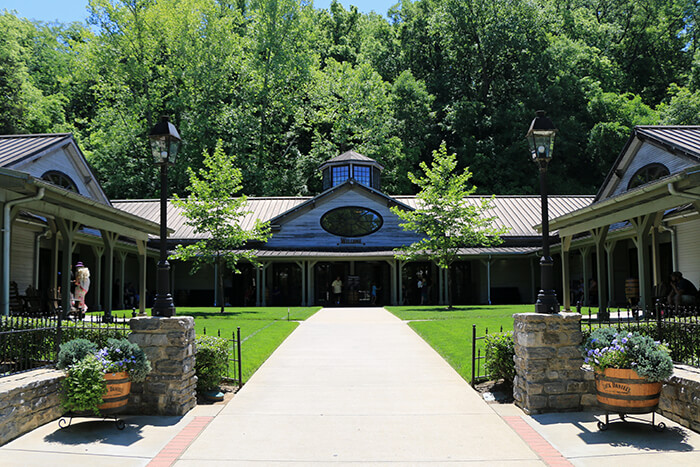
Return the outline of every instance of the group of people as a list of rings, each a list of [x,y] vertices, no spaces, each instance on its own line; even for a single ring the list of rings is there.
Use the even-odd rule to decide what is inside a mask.
[[[688,279],[684,278],[681,272],[677,271],[671,274],[669,286],[669,292],[666,298],[668,304],[672,304],[677,306],[684,305],[692,305],[696,304],[698,290]]]
[[[88,308],[85,302],[85,298],[90,286],[90,270],[79,260],[75,266],[75,273],[71,267],[70,287],[71,295],[71,305],[81,313],[87,312]]]

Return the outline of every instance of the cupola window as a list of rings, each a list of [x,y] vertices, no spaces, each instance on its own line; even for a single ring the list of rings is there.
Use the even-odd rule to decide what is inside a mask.
[[[341,184],[348,180],[349,176],[349,166],[337,166],[332,168],[332,186],[336,186]]]
[[[359,183],[366,186],[370,186],[370,166],[364,166],[354,165],[353,168],[353,178]]]

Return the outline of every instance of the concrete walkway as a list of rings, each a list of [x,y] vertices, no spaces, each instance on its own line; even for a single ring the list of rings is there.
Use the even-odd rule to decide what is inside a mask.
[[[324,309],[300,325],[227,405],[199,406],[183,417],[124,416],[128,427],[118,432],[111,423],[80,418],[62,431],[54,421],[0,447],[0,466],[124,466],[313,465],[335,464],[354,465],[498,465],[655,466],[669,461],[675,465],[700,465],[700,435],[659,417],[670,428],[658,434],[646,426],[615,424],[606,432],[598,432],[595,417],[589,413],[552,414],[528,417],[512,405],[487,405],[456,372],[403,322],[381,308],[339,309]]]
[[[438,464],[464,462],[473,465],[507,462],[511,465],[541,465],[538,457],[448,364],[404,323],[381,308],[333,308],[322,310],[306,321],[288,338],[185,452],[175,466],[212,465],[219,462],[229,465],[256,463],[264,464],[359,463],[433,463]]]

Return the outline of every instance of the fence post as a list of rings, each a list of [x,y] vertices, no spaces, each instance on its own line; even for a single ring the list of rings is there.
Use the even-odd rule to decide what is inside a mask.
[[[239,388],[242,387],[243,383],[242,373],[241,352],[241,342],[240,331],[240,327],[241,326],[237,327],[237,336],[236,340],[237,344],[237,354],[238,363],[237,361],[238,368],[239,384]]]
[[[475,385],[475,365],[476,343],[476,324],[472,324],[472,344],[471,367],[471,386],[474,387]]]

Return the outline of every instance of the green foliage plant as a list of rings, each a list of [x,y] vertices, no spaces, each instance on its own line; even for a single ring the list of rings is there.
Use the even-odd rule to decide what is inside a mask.
[[[493,196],[470,198],[477,188],[469,183],[472,174],[467,168],[456,175],[457,159],[455,154],[448,154],[444,141],[438,150],[433,151],[433,160],[430,166],[424,162],[419,163],[424,175],[418,176],[408,172],[408,178],[421,189],[417,195],[417,206],[415,211],[396,206],[390,209],[401,219],[400,225],[404,230],[414,232],[422,236],[421,240],[394,250],[395,257],[401,260],[412,261],[421,259],[434,261],[441,269],[449,270],[453,262],[459,258],[459,252],[462,248],[497,245],[501,242],[500,235],[507,231],[503,228],[494,227],[495,217],[487,215],[487,211],[492,208]],[[452,275],[448,273],[448,308],[452,310]]]
[[[619,333],[615,328],[603,327],[592,332],[585,342],[583,348],[585,363],[589,364],[599,372],[607,368],[633,369],[640,377],[644,377],[653,382],[662,381],[670,377],[673,372],[673,363],[666,346],[650,337],[633,332]]]
[[[90,354],[95,354],[97,351],[97,345],[89,340],[81,338],[71,340],[60,345],[57,364],[57,369],[65,369],[72,365],[76,364]]]
[[[485,369],[492,379],[503,379],[505,384],[509,387],[512,387],[515,376],[515,364],[513,359],[515,354],[514,347],[513,332],[506,332],[504,333],[490,334],[486,335],[485,341],[486,345],[485,354]]]
[[[226,339],[212,336],[198,336],[196,340],[197,351],[195,368],[197,377],[197,390],[201,392],[213,390],[219,386],[223,377],[227,375],[229,354],[228,349],[228,343]]]
[[[242,260],[258,264],[254,250],[242,248],[251,242],[266,242],[270,235],[269,223],[256,220],[254,225],[248,230],[241,228],[242,221],[250,212],[246,207],[247,197],[243,195],[236,198],[231,197],[242,190],[242,179],[241,170],[234,165],[235,157],[227,155],[220,139],[212,153],[205,151],[203,155],[205,168],[196,172],[190,168],[188,171],[190,179],[190,196],[186,199],[175,197],[174,204],[183,210],[184,215],[187,219],[186,224],[194,228],[194,233],[204,237],[195,243],[187,245],[177,245],[173,258],[192,262],[191,274],[206,264],[218,266],[218,273],[219,290],[224,290],[223,281],[226,266],[236,273],[240,273],[237,265]],[[220,301],[220,311],[224,312],[224,300]]]
[[[73,412],[89,411],[99,416],[98,406],[102,403],[102,399],[107,390],[104,375],[103,367],[93,354],[88,354],[82,359],[69,367],[66,377],[63,382],[62,407],[68,411]]]

